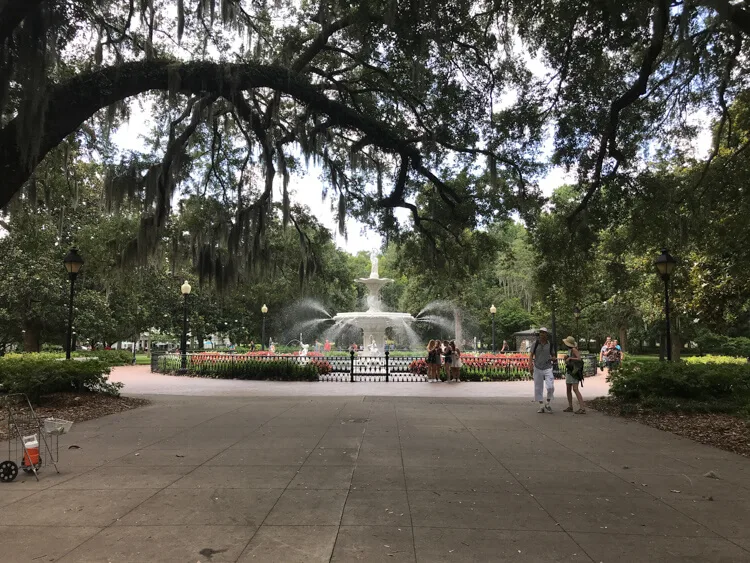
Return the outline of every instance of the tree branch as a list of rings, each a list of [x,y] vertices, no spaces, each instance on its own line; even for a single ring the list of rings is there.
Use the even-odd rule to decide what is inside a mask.
[[[658,58],[663,49],[665,36],[669,21],[669,3],[665,0],[658,0],[652,19],[653,30],[651,41],[644,55],[636,81],[619,97],[612,102],[610,109],[608,123],[602,135],[595,165],[594,176],[584,198],[568,218],[569,224],[586,208],[590,200],[601,186],[603,164],[607,154],[613,155],[616,160],[615,167],[619,167],[622,156],[617,149],[616,136],[620,118],[620,113],[638,100],[647,90],[648,81],[654,70]]]
[[[39,145],[31,161],[24,158],[20,143],[28,141],[18,136],[22,124],[17,117],[0,130],[0,175],[4,180],[0,190],[0,208],[4,207],[29,177],[35,167],[47,153],[101,109],[123,99],[153,90],[168,90],[177,81],[181,92],[202,95],[211,92],[235,101],[239,92],[256,88],[267,88],[290,96],[317,113],[327,115],[330,125],[355,130],[368,137],[372,144],[387,152],[405,155],[415,164],[421,163],[421,155],[418,149],[382,122],[326,97],[304,78],[281,66],[252,64],[224,64],[201,62],[181,64],[170,61],[153,60],[127,63],[83,73],[51,89],[48,96],[47,113],[56,117],[45,121],[45,129],[39,136]],[[259,121],[253,119],[254,132],[260,136]],[[405,130],[405,137],[415,137]]]

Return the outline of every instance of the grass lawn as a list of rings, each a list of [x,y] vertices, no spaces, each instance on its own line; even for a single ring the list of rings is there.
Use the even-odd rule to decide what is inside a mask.
[[[625,361],[629,360],[643,362],[659,362],[659,355],[643,355],[629,354],[625,353]]]
[[[150,365],[150,356],[149,356],[145,354],[136,354],[136,365]]]

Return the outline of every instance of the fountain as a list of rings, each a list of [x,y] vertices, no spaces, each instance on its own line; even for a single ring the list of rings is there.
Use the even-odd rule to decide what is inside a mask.
[[[387,312],[381,310],[380,291],[383,286],[394,281],[387,278],[380,278],[378,271],[378,259],[374,251],[371,255],[371,272],[369,278],[361,278],[354,280],[364,285],[368,291],[367,301],[368,305],[368,310],[364,312],[348,312],[340,313],[333,317],[333,321],[338,325],[353,325],[363,330],[362,348],[365,355],[377,355],[386,349],[386,341],[385,332],[387,328],[397,326],[407,326],[415,320],[409,313]]]

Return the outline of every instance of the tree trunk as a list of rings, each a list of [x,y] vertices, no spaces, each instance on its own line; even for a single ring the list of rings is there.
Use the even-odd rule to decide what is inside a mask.
[[[40,352],[40,333],[39,329],[34,327],[29,326],[25,329],[24,338],[24,352]]]
[[[623,352],[627,351],[626,350],[627,344],[627,331],[628,329],[627,324],[619,327],[619,344]]]
[[[683,347],[683,341],[680,335],[672,333],[672,361],[676,362],[681,359],[681,354]]]

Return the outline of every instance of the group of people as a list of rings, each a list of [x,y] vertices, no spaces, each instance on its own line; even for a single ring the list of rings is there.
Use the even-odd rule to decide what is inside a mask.
[[[461,359],[461,352],[457,347],[454,341],[442,340],[430,340],[428,344],[426,361],[428,382],[441,382],[440,376],[441,370],[444,366],[446,373],[446,380],[449,382],[453,381],[460,382],[460,370],[462,366]]]
[[[554,398],[554,381],[553,362],[557,360],[554,356],[554,349],[549,337],[547,329],[543,326],[539,331],[539,336],[536,342],[532,345],[529,357],[529,370],[534,382],[534,399],[539,405],[538,413],[552,413],[551,403]],[[580,388],[583,382],[583,361],[576,341],[571,335],[562,341],[568,349],[568,355],[566,359],[566,384],[568,407],[562,412],[574,412],[578,414],[585,414],[586,410]],[[574,411],[573,402],[573,393],[576,396],[579,408]],[[546,402],[543,394],[546,387]]]
[[[327,339],[326,339],[324,344],[321,344],[316,338],[315,342],[314,347],[315,352],[330,352],[332,348],[331,342]]]
[[[605,341],[605,342],[600,351],[599,364],[601,368],[607,368],[610,372],[618,369],[623,358],[623,352],[621,347],[616,339],[612,339],[608,336]]]

